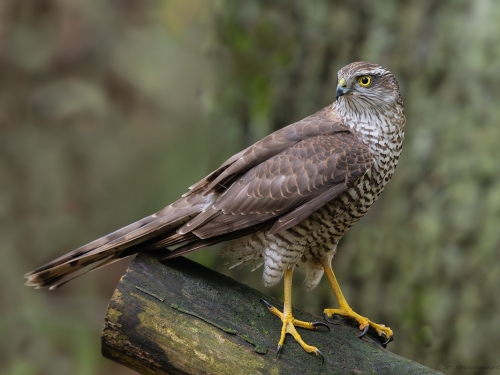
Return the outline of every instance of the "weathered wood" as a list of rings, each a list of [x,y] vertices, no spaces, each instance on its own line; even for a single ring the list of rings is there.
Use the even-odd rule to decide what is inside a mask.
[[[132,263],[117,287],[109,304],[102,336],[102,352],[104,356],[144,374],[322,374],[437,374],[438,372],[396,355],[382,348],[376,336],[368,334],[364,339],[358,339],[359,330],[340,320],[338,325],[331,325],[331,332],[299,330],[306,342],[319,348],[325,356],[325,364],[318,357],[306,353],[291,337],[287,337],[283,353],[279,356],[275,355],[281,327],[280,319],[270,313],[259,299],[263,297],[281,309],[282,303],[251,288],[184,258],[178,258],[161,265],[154,257],[140,254]],[[294,317],[307,321],[317,321],[322,319],[294,308]]]

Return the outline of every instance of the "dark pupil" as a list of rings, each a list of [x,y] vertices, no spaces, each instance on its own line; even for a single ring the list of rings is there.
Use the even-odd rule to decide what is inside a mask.
[[[369,81],[367,77],[363,77],[361,81],[362,81],[362,83],[366,85],[366,83],[367,85]]]

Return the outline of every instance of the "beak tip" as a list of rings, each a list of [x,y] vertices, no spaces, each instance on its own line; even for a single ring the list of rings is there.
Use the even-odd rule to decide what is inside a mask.
[[[336,91],[336,99],[337,101],[339,97],[344,95],[345,93],[346,95],[347,90],[343,87],[339,85],[338,84]]]

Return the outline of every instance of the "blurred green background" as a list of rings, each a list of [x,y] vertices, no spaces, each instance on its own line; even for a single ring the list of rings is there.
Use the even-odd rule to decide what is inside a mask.
[[[205,0],[86,0],[4,0],[0,2],[0,278],[0,374],[131,374],[135,373],[100,357],[100,334],[107,302],[128,262],[93,272],[54,292],[24,288],[22,274],[74,248],[164,207],[232,154],[274,130],[309,115],[335,100],[336,71],[349,62],[365,59],[386,66],[399,78],[407,117],[405,146],[396,175],[370,213],[343,238],[333,266],[347,299],[356,311],[393,328],[396,337],[389,350],[449,374],[464,373],[444,369],[444,365],[500,366],[500,164],[500,2],[493,0],[366,1],[298,0],[257,1]],[[261,271],[228,271],[215,248],[193,254],[194,259],[281,299],[281,286],[265,290],[260,282]],[[304,294],[298,274],[293,304],[317,314],[336,303],[325,279],[313,293]],[[498,374],[497,370],[468,370],[467,374]]]

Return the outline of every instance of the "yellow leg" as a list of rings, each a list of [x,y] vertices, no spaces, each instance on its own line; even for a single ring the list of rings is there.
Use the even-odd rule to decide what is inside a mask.
[[[362,316],[353,311],[347,302],[340,289],[340,287],[334,274],[330,264],[326,261],[322,261],[322,266],[329,281],[339,305],[339,309],[324,309],[324,315],[326,320],[336,314],[339,315],[348,317],[355,320],[359,323],[359,328],[363,332],[357,337],[363,337],[371,326],[375,329],[379,336],[385,336],[387,340],[383,343],[384,347],[393,339],[393,331],[388,327],[381,324],[377,324]]]
[[[308,345],[304,342],[295,327],[299,327],[312,330],[316,330],[318,326],[325,326],[329,331],[329,327],[324,322],[306,322],[295,319],[292,314],[291,294],[292,292],[292,281],[293,269],[286,269],[284,277],[284,306],[283,313],[266,301],[262,300],[267,306],[270,312],[279,317],[283,324],[277,350],[280,354],[284,343],[285,337],[287,333],[291,334],[306,352],[315,354],[325,360],[322,354],[316,347]]]

